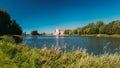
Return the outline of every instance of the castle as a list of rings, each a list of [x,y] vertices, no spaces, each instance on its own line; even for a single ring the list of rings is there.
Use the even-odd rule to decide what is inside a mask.
[[[63,36],[64,34],[64,29],[55,29],[53,35],[58,36]]]

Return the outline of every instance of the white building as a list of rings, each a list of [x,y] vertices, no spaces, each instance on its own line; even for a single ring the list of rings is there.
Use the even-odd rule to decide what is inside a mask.
[[[64,30],[62,29],[55,29],[53,35],[58,36],[63,36],[64,34]]]

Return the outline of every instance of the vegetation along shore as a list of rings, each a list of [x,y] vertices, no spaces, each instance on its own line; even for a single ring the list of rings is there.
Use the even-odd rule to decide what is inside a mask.
[[[49,49],[45,47],[40,49],[36,48],[30,48],[28,47],[24,44],[18,43],[20,44],[15,44],[15,40],[11,37],[5,36],[1,37],[4,39],[0,40],[0,67],[3,68],[93,68],[91,67],[96,68],[119,68],[120,66],[120,55],[116,53],[114,54],[106,54],[98,55],[88,54],[85,49],[80,49],[70,52],[62,52],[64,53],[54,50],[54,48]]]

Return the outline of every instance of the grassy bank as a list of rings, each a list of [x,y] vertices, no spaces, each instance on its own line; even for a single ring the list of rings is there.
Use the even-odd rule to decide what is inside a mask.
[[[101,37],[109,37],[120,38],[120,34],[107,35],[108,34],[84,34],[79,36],[88,36]]]
[[[54,50],[54,48],[49,49],[45,47],[41,49],[35,48],[30,48],[23,44],[16,44],[14,43],[14,39],[13,39],[10,37],[4,37],[7,39],[0,40],[0,68],[119,68],[120,66],[120,55],[116,54],[112,54],[110,55],[106,54],[100,55],[91,55],[85,52],[87,51],[83,50],[78,50],[70,52],[66,52],[62,53],[58,50]]]
[[[66,37],[69,36],[76,36],[77,37],[82,36],[95,37],[107,37],[116,38],[120,38],[120,34],[114,34],[110,35],[106,34],[80,34],[82,35],[76,34],[72,34],[74,35],[62,35]]]

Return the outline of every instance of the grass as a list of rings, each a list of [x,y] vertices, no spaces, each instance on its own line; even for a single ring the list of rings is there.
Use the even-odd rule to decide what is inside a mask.
[[[86,50],[81,49],[74,51],[70,52],[66,52],[62,53],[58,50],[57,51],[53,48],[49,49],[46,47],[40,49],[36,48],[30,48],[23,44],[19,43],[20,44],[16,44],[15,45],[14,40],[10,37],[5,36],[4,39],[0,41],[0,68],[120,68],[120,55],[116,53],[117,54],[108,54],[98,55],[94,55],[86,53]],[[12,39],[13,41],[11,41]]]
[[[83,34],[79,36],[88,36],[101,37],[109,37],[116,38],[120,38],[120,34],[114,34],[110,35],[106,34]]]

